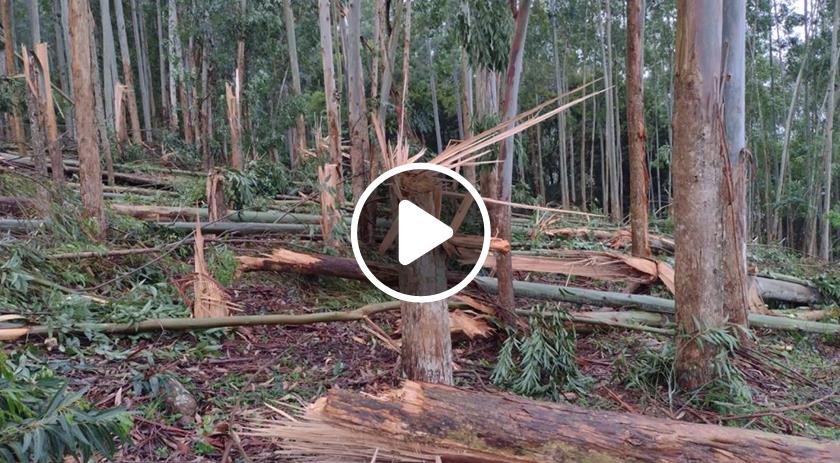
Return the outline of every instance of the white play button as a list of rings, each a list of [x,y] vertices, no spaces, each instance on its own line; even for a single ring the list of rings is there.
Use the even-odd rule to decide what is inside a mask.
[[[403,200],[399,202],[398,217],[398,259],[401,265],[408,265],[451,238],[455,232],[450,227],[408,200]]]

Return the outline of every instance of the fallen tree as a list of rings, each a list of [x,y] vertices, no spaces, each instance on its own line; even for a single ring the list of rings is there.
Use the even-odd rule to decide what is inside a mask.
[[[510,463],[592,461],[604,462],[633,461],[643,462],[684,461],[742,462],[747,461],[828,463],[840,460],[840,445],[799,437],[705,424],[698,424],[625,413],[589,410],[565,404],[530,400],[507,394],[468,391],[448,386],[409,382],[401,389],[377,398],[366,394],[334,389],[310,407],[302,419],[277,421],[261,420],[253,423],[249,432],[255,435],[282,440],[283,453],[290,458],[305,458],[309,461],[395,461],[478,463]]]
[[[218,222],[214,223],[201,223],[201,229],[206,233],[214,233],[218,234],[225,233],[245,235],[250,234],[259,234],[268,233],[306,235],[317,237],[321,234],[316,226],[306,224],[284,223],[251,223]],[[37,229],[45,224],[45,220],[0,219],[0,230],[19,232],[29,232]],[[195,228],[195,223],[187,222],[149,222],[153,225],[174,230],[192,232]]]
[[[610,292],[529,282],[514,281],[514,291],[517,296],[530,298],[552,300],[571,303],[602,306],[636,308],[644,311],[671,315],[675,314],[675,305],[673,300],[650,296]],[[840,334],[840,324],[818,322],[778,316],[750,313],[748,317],[750,327],[829,334]],[[481,288],[490,292],[497,292],[497,282],[495,278],[478,277],[473,281]]]
[[[145,186],[168,190],[174,189],[171,181],[164,180],[163,176],[158,175],[154,177],[128,173],[118,172],[114,172],[114,179],[124,184],[138,186]],[[24,158],[6,153],[0,153],[0,162],[11,166],[29,169],[34,169],[34,164],[31,158]],[[79,173],[78,161],[70,160],[64,160],[64,169],[65,173]],[[107,180],[107,172],[102,172],[103,178]]]
[[[625,229],[613,230],[606,230],[583,227],[567,228],[541,228],[538,227],[533,230],[535,234],[544,234],[548,236],[556,236],[570,239],[593,240],[605,242],[610,247],[616,249],[620,249],[629,247],[631,238],[630,231]],[[649,235],[649,245],[652,249],[666,252],[673,253],[675,248],[673,240],[663,236],[653,235]]]

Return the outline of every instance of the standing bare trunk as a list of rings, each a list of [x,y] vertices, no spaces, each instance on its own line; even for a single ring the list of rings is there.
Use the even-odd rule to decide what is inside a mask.
[[[469,140],[473,135],[473,85],[472,70],[469,65],[467,53],[465,49],[461,46],[460,53],[460,67],[461,87],[460,104],[463,124],[464,138]],[[477,179],[475,166],[464,166],[464,175],[470,182],[475,183]]]
[[[108,184],[113,186],[115,182],[112,153],[105,113],[105,106],[109,106],[103,100],[103,88],[100,70],[98,62],[96,58],[97,54],[95,26],[95,22],[91,15],[89,28],[91,35],[89,42],[91,47],[90,54],[91,58],[91,72],[93,83],[96,124],[99,138],[98,142],[98,146],[101,150],[105,161]]]
[[[379,106],[377,115],[377,119],[380,126],[384,128],[389,105],[391,88],[393,83],[393,77],[396,55],[397,39],[404,8],[404,2],[396,2],[395,8],[394,19],[389,30],[387,26],[388,22],[388,11],[387,6],[390,2],[386,0],[377,0],[377,12],[379,16],[381,41],[382,71],[379,92]]]
[[[346,53],[348,85],[348,96],[349,116],[348,125],[350,137],[350,151],[352,174],[352,186],[354,201],[358,199],[366,187],[368,179],[368,173],[365,167],[365,161],[371,151],[368,127],[367,108],[361,52],[361,0],[351,0],[349,5],[347,21],[347,44]]]
[[[559,175],[561,203],[564,207],[568,207],[570,203],[570,195],[568,178],[570,174],[567,165],[568,156],[566,138],[566,114],[562,112],[557,115],[557,132],[558,134],[557,147],[559,159]],[[558,96],[565,94],[565,85],[563,71],[561,64],[560,42],[558,38],[557,16],[552,16],[553,54],[555,77],[555,91]],[[565,99],[561,99],[559,103],[561,104],[565,103]]]
[[[141,35],[141,24],[138,20],[138,13],[137,0],[131,0],[132,25],[135,51],[135,55],[138,62],[138,69],[140,96],[143,115],[143,125],[145,132],[145,140],[151,141],[152,121],[151,112],[152,114],[150,97],[151,91],[151,86],[148,78],[149,75],[145,41]]]
[[[5,64],[6,77],[16,75],[15,55],[13,19],[11,8],[11,0],[0,0],[0,16],[2,16],[2,24],[4,36]],[[18,151],[21,155],[25,154],[24,136],[23,129],[16,98],[12,95],[12,110],[8,117],[9,126],[11,126],[12,138],[17,146]]]
[[[402,369],[407,379],[442,384],[453,384],[452,355],[449,317],[447,299],[424,303],[401,302],[402,336],[401,353]],[[410,294],[436,294],[446,289],[445,255],[442,249],[438,248],[426,254],[408,265],[402,267],[399,277],[400,291]],[[406,182],[402,185],[404,197],[434,216],[440,209],[439,183],[427,181]]]
[[[627,117],[630,172],[630,191],[632,250],[633,256],[646,257],[651,255],[648,236],[648,187],[649,179],[646,164],[646,155],[645,151],[646,135],[643,100],[643,49],[644,0],[627,0]]]
[[[723,305],[723,248],[721,180],[723,172],[721,131],[719,126],[720,104],[719,84],[721,75],[722,0],[678,0],[677,5],[674,124],[674,153],[673,170],[675,193],[676,252],[675,285],[676,315],[678,326],[675,366],[678,383],[687,391],[709,383],[716,375],[715,358],[720,348],[700,338],[708,330],[722,327],[724,322]]]
[[[248,118],[246,112],[241,96],[241,92],[245,85],[246,80],[245,45],[245,32],[247,25],[247,0],[239,0],[240,28],[237,46],[237,67],[240,89],[240,94],[236,102],[238,106],[237,112],[240,122],[240,138],[245,126],[245,122]],[[253,132],[249,127],[249,135]]]
[[[822,260],[829,261],[832,253],[831,244],[831,225],[830,221],[831,203],[833,146],[833,128],[836,103],[835,96],[835,86],[838,63],[838,28],[840,28],[840,0],[836,0],[832,29],[832,60],[830,72],[827,102],[825,137],[825,145],[823,151],[823,179],[822,206],[820,212],[821,229],[820,238],[819,256]]]
[[[606,188],[604,192],[604,208],[609,211],[611,221],[620,222],[623,217],[620,199],[620,164],[618,160],[620,155],[617,151],[618,142],[616,140],[618,133],[616,126],[616,115],[615,92],[607,89],[606,96],[606,120],[604,129],[606,134],[605,146],[606,152],[604,153],[606,165]],[[612,20],[609,0],[605,0],[605,21],[603,25],[602,44],[602,61],[605,88],[612,89],[613,85],[612,50],[612,42],[611,38]]]
[[[94,120],[94,105],[93,86],[91,76],[92,65],[91,60],[90,25],[91,17],[88,0],[75,0],[69,2],[69,26],[71,67],[76,114],[77,142],[80,165],[80,190],[82,202],[87,216],[93,219],[99,236],[103,237],[107,226],[104,213],[99,151]]]
[[[142,143],[142,136],[139,119],[135,88],[126,28],[122,0],[115,0],[115,11],[120,54],[122,65],[124,83],[126,87],[129,117],[131,131],[132,141],[137,144]]]
[[[432,99],[432,106],[435,131],[437,152],[439,153],[443,151],[443,144],[441,132],[441,126],[439,116],[435,72],[432,47],[430,37],[427,40],[427,50],[429,66],[431,95]]]
[[[581,134],[580,151],[581,155],[580,168],[580,179],[579,183],[580,189],[580,205],[582,210],[587,210],[587,193],[586,160],[586,130],[587,102],[582,102],[582,115],[580,120],[581,130]],[[584,71],[584,82],[588,81],[587,80],[586,68]]]
[[[342,162],[340,149],[341,135],[339,117],[339,104],[335,78],[331,13],[330,8],[330,0],[319,0],[319,21],[320,37],[324,84],[328,125],[329,162],[337,165],[340,173]],[[339,179],[339,198],[343,196],[341,188],[342,183]]]
[[[168,30],[169,46],[168,51],[169,73],[169,126],[171,131],[178,131],[179,127],[178,114],[178,88],[183,76],[180,66],[181,56],[181,44],[178,29],[177,0],[168,0]]]
[[[161,107],[161,126],[165,126],[171,123],[170,114],[172,110],[170,103],[168,85],[169,81],[167,61],[163,31],[163,17],[161,4],[161,0],[157,0],[156,7],[156,21],[158,38],[159,71]]]
[[[502,119],[506,121],[511,120],[515,117],[518,111],[518,96],[521,78],[524,49],[531,4],[531,0],[522,0],[516,10],[514,34],[512,39],[508,65],[506,73]],[[502,201],[510,201],[512,189],[514,141],[512,137],[508,137],[502,144],[499,154],[501,169],[496,171],[498,182],[498,198]],[[499,304],[507,311],[512,310],[514,304],[512,263],[511,256],[506,254],[500,254],[497,258],[497,273],[499,284]],[[495,236],[509,241],[511,237],[511,209],[509,205],[499,205],[494,209],[495,215]],[[514,126],[510,123],[508,129]]]
[[[116,54],[113,30],[111,22],[110,0],[100,0],[100,17],[102,26],[102,81],[104,93],[105,108],[106,120],[109,128],[114,128],[114,119],[115,117],[113,104],[115,95],[115,87],[118,81],[118,74],[116,62]]]
[[[283,0],[284,15],[287,41],[292,78],[292,91],[294,96],[298,97],[302,94],[301,85],[300,70],[297,51],[294,15],[291,4],[291,0]],[[294,148],[300,152],[291,159],[291,165],[294,170],[297,166],[298,160],[302,151],[306,149],[306,131],[304,118],[302,114],[297,117],[297,147]]]
[[[725,144],[728,151],[724,164],[723,191],[724,206],[723,213],[725,278],[724,295],[724,310],[729,322],[742,327],[738,332],[743,340],[747,340],[749,300],[751,280],[747,272],[747,252],[746,243],[748,227],[747,192],[747,174],[748,162],[745,158],[746,141],[745,126],[745,61],[746,27],[746,0],[725,0],[723,8],[723,45],[726,73],[723,89]]]
[[[29,0],[29,9],[30,29],[33,49],[36,44],[41,43],[40,15],[39,8],[39,4],[38,0]]]
[[[54,32],[56,43],[56,54],[60,88],[68,95],[72,94],[69,78],[69,72],[67,44],[69,40],[67,38],[66,21],[67,15],[66,11],[67,7],[67,0],[55,0],[53,4],[54,28]],[[72,108],[68,107],[65,111],[65,123],[70,134],[73,134],[72,112]]]
[[[244,167],[241,136],[241,116],[238,111],[241,106],[239,103],[240,95],[240,84],[238,72],[236,72],[233,87],[228,83],[225,84],[226,92],[226,100],[228,119],[230,131],[231,147],[230,166],[234,169],[242,171]]]

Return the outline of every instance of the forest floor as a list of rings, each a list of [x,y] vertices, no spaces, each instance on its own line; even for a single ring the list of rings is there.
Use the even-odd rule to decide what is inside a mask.
[[[74,207],[53,212],[51,223],[32,235],[6,235],[0,242],[6,261],[0,270],[0,301],[3,307],[20,307],[23,314],[56,327],[55,336],[26,338],[3,344],[2,355],[16,371],[41,371],[67,378],[69,390],[83,391],[86,403],[99,408],[121,406],[133,413],[133,429],[115,459],[124,462],[284,461],[278,443],[249,435],[248,428],[255,418],[279,418],[285,413],[292,415],[335,386],[375,394],[400,386],[399,352],[381,336],[396,337],[399,331],[398,312],[384,312],[371,317],[378,330],[361,321],[288,326],[263,326],[190,332],[111,336],[93,332],[77,335],[62,332],[61,325],[83,321],[128,321],[189,315],[183,291],[183,278],[192,271],[192,245],[156,254],[55,261],[47,257],[60,252],[158,246],[182,241],[184,235],[154,227],[137,220],[114,216],[106,245],[92,243]],[[564,401],[588,408],[619,411],[827,439],[840,439],[840,338],[836,336],[757,330],[754,344],[740,347],[732,357],[738,378],[727,390],[691,398],[674,392],[671,337],[655,333],[612,329],[573,332],[568,352],[577,368],[574,387],[549,388],[533,398]],[[220,236],[207,242],[208,265],[214,277],[225,286],[238,315],[285,313],[296,314],[352,309],[387,300],[366,282],[261,272],[235,277],[235,255],[256,255],[278,246],[323,252],[321,243],[305,238],[262,235],[243,238]],[[456,386],[477,390],[504,391],[493,373],[507,333],[498,327],[487,337],[452,336]],[[764,269],[807,277],[830,274],[838,282],[837,272],[776,248],[758,247],[751,250],[753,261]],[[572,286],[623,291],[625,284],[525,272],[516,278]],[[202,179],[179,187],[177,196],[123,197],[126,202],[188,204]],[[197,403],[186,416],[170,404],[174,382],[178,382]],[[540,248],[607,249],[602,245],[583,240],[539,241]],[[0,194],[20,193],[24,187],[19,180],[0,175]],[[35,285],[33,275],[73,289],[59,295]],[[75,288],[96,288],[86,292],[113,300],[103,307],[84,299]],[[546,302],[517,298],[520,308],[544,307]],[[471,287],[467,294],[490,303],[493,297]],[[579,311],[604,309],[551,303],[560,308]],[[835,307],[827,323],[840,321],[840,311]],[[520,245],[535,245],[522,235]]]
[[[122,450],[117,461],[246,461],[283,461],[280,449],[270,441],[246,435],[251,419],[276,415],[266,404],[294,413],[334,386],[377,394],[400,386],[399,355],[373,335],[363,322],[338,322],[286,327],[260,326],[198,334],[147,335],[118,338],[106,349],[95,343],[83,344],[71,355],[30,343],[27,353],[70,377],[72,389],[85,389],[87,399],[98,407],[120,405],[136,412],[131,440]],[[759,332],[757,344],[746,355],[735,358],[752,395],[750,403],[736,404],[693,403],[673,393],[667,347],[671,341],[662,335],[630,331],[606,330],[576,335],[576,362],[587,383],[583,392],[565,392],[560,399],[587,408],[622,411],[696,422],[723,424],[817,438],[840,439],[840,399],[840,348],[836,340],[819,335],[782,335],[765,331]],[[304,313],[341,307],[351,309],[380,298],[363,283],[329,279],[261,275],[247,278],[229,289],[243,314]],[[501,336],[472,339],[457,335],[453,340],[456,386],[475,390],[502,391],[490,378],[501,346]],[[186,419],[167,407],[163,389],[170,378],[183,384],[198,404],[194,417]],[[373,320],[388,334],[398,331],[398,313],[378,314]],[[523,308],[537,301],[518,300]],[[719,410],[739,410],[730,415]]]

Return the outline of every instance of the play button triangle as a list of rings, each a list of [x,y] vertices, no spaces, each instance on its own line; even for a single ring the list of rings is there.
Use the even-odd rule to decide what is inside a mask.
[[[403,200],[399,203],[398,218],[398,259],[401,265],[408,265],[451,238],[453,234],[453,229],[410,201]]]

